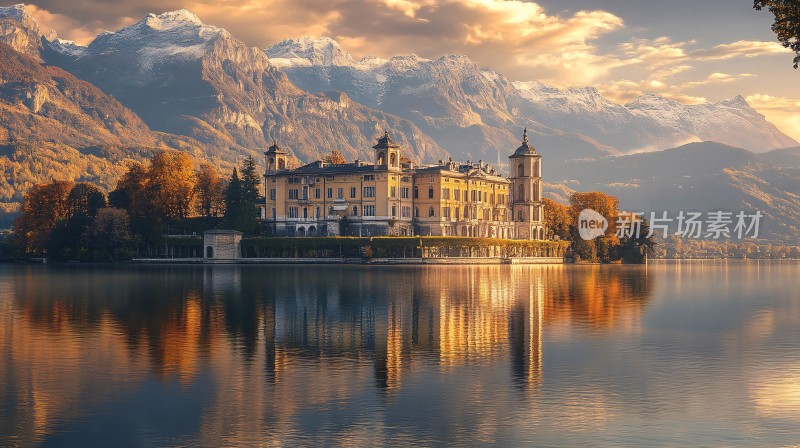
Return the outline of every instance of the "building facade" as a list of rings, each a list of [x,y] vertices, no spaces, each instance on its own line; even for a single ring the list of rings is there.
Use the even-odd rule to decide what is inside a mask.
[[[368,236],[387,235],[460,236],[517,239],[541,239],[545,236],[541,200],[541,157],[529,143],[526,130],[522,145],[510,156],[512,177],[507,179],[483,161],[460,163],[449,160],[426,166],[416,166],[401,154],[401,147],[393,142],[386,131],[373,148],[373,162],[369,163],[357,160],[351,163],[335,164],[318,161],[293,169],[287,169],[288,153],[275,143],[266,151],[265,200],[262,214],[269,234],[277,236]]]

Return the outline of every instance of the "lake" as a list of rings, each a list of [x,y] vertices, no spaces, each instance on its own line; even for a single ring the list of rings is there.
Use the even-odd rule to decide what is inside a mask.
[[[0,446],[189,446],[362,445],[693,446],[781,446],[800,442],[800,262],[661,262],[648,265],[456,266],[360,266],[0,265]]]

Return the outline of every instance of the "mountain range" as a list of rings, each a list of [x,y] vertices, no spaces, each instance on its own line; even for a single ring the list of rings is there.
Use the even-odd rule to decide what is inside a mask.
[[[304,37],[284,40],[266,50],[273,65],[282,69],[296,85],[308,91],[341,90],[362,103],[409,119],[435,138],[450,153],[460,157],[471,155],[475,158],[507,151],[507,142],[490,139],[465,147],[459,139],[448,140],[470,128],[488,136],[508,135],[516,140],[517,128],[527,126],[546,136],[557,135],[577,137],[593,143],[596,148],[607,153],[617,154],[667,149],[692,141],[716,141],[758,152],[797,145],[795,141],[782,133],[752,108],[741,96],[717,103],[686,105],[649,93],[625,105],[616,104],[604,98],[595,88],[589,87],[561,90],[536,81],[516,82],[491,69],[481,68],[464,55],[446,55],[434,60],[427,60],[414,55],[384,59],[373,57],[355,59],[333,39]],[[570,146],[570,141],[562,141],[559,146]]]
[[[778,224],[769,231],[790,240],[798,214],[798,143],[772,126],[741,97],[712,104],[686,105],[650,94],[620,106],[590,87],[561,90],[535,81],[513,81],[489,68],[481,68],[464,55],[447,55],[431,60],[413,56],[355,58],[330,38],[287,39],[265,50],[249,47],[225,30],[204,23],[187,10],[147,15],[136,23],[116,31],[102,33],[86,46],[41,33],[35,20],[22,4],[0,9],[0,168],[5,174],[0,186],[0,207],[7,212],[15,210],[30,185],[57,177],[91,181],[110,189],[127,160],[139,160],[162,147],[183,150],[227,170],[247,155],[257,156],[275,140],[292,152],[295,163],[309,162],[336,148],[348,159],[370,159],[373,139],[388,129],[410,157],[424,164],[448,157],[496,162],[502,169],[509,153],[518,146],[523,126],[544,157],[550,196],[563,199],[571,190],[602,189],[619,195],[626,208],[670,207],[718,203],[726,207],[764,206]],[[699,165],[708,168],[706,175],[691,174]],[[719,142],[680,146],[686,143],[708,140]]]

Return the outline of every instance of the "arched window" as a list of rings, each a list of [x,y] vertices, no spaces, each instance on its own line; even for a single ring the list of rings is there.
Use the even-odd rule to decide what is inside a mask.
[[[378,153],[377,164],[379,166],[381,166],[385,164],[385,154],[382,152]]]
[[[275,162],[274,158],[270,157],[269,159],[268,166],[268,170],[272,171],[273,170],[275,169]]]
[[[518,221],[520,222],[524,222],[524,215],[522,210],[519,210],[518,213]]]
[[[278,159],[278,168],[279,170],[283,170],[286,168],[286,164],[284,159]]]
[[[428,198],[434,198],[434,190],[432,186],[430,186],[428,190]]]
[[[434,217],[435,215],[435,211],[433,207],[429,207],[428,214],[429,217]]]
[[[522,163],[521,162],[518,166],[518,177],[524,177],[524,164]]]
[[[390,155],[390,166],[395,167],[397,166],[397,158],[396,154],[392,153]]]
[[[418,199],[419,197],[419,188],[416,186],[414,186],[413,189],[413,195],[414,199]]]
[[[525,192],[524,185],[519,185],[518,190],[518,201],[524,201],[525,199]]]
[[[352,209],[352,215],[354,216],[358,216],[358,210],[357,206],[354,206]]]

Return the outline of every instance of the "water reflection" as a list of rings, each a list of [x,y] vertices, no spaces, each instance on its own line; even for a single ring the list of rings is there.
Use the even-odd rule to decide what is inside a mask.
[[[643,406],[619,384],[598,383],[579,391],[566,381],[565,374],[586,380],[598,342],[624,338],[629,345],[644,337],[645,314],[659,284],[663,293],[680,291],[697,274],[682,268],[571,266],[374,267],[145,266],[117,267],[2,267],[0,274],[0,357],[2,402],[0,418],[0,445],[84,445],[89,438],[97,444],[209,445],[264,444],[282,440],[310,443],[465,442],[474,440],[515,442],[546,424],[573,427],[581,421],[606,426],[616,402],[631,401],[631,409]],[[797,385],[797,374],[784,374],[776,381],[751,385],[748,395],[765,416],[778,417],[798,408],[794,401],[783,407],[770,401]],[[773,316],[748,319],[740,328],[767,335],[779,324]],[[566,371],[566,355],[581,357],[583,364]],[[100,422],[113,424],[113,430],[97,430]],[[563,416],[557,423],[541,411],[551,405],[546,414]],[[712,281],[728,275],[712,270]]]

